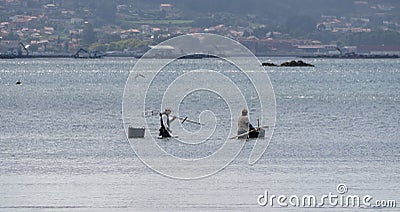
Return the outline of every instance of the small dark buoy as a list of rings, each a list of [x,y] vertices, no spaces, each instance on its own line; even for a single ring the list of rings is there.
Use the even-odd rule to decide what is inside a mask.
[[[18,80],[16,83],[16,85],[20,85],[21,83],[22,82]]]

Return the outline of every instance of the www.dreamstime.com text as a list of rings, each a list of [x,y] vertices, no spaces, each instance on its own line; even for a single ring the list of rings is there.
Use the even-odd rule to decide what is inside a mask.
[[[396,208],[396,200],[375,200],[373,196],[369,195],[353,195],[347,194],[348,190],[346,184],[339,184],[335,193],[330,192],[326,194],[318,196],[310,194],[300,195],[280,195],[270,194],[266,189],[263,194],[262,194],[257,197],[257,201],[258,205],[262,206],[277,207],[302,207],[306,208],[317,207],[335,207],[358,208],[378,207],[385,208]]]

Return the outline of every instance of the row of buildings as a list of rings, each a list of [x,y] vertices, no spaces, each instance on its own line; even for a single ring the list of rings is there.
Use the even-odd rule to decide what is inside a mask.
[[[18,49],[22,52],[27,50],[33,52],[74,52],[82,46],[83,32],[86,27],[96,21],[92,10],[81,8],[78,12],[62,6],[69,1],[31,0],[1,0],[0,11],[24,9],[30,11],[9,16],[7,20],[0,22],[0,54]],[[256,37],[251,35],[254,27],[227,26],[223,24],[207,27],[193,27],[189,24],[164,23],[160,20],[147,22],[138,20],[134,25],[122,26],[115,24],[94,28],[93,33],[101,35],[97,42],[108,42],[106,37],[112,37],[118,40],[130,39],[147,40],[160,40],[183,34],[201,32],[220,34],[239,41],[257,55],[328,55],[349,53],[354,52],[358,54],[387,54],[391,55],[400,54],[400,46],[386,45],[375,45],[349,46],[338,48],[337,44],[323,43],[317,40],[292,38],[282,32],[275,31]],[[375,12],[374,20],[368,17],[339,17],[327,15],[322,15],[316,26],[316,30],[327,31],[334,33],[350,33],[371,32],[372,22],[379,20],[384,29],[398,27],[398,23],[386,20],[388,12],[396,8],[389,6],[371,4],[367,1],[354,1],[359,6],[366,7]],[[174,16],[177,11],[172,4],[160,4],[158,8],[153,9],[153,13]],[[128,5],[117,5],[118,16],[124,17],[125,13],[131,13]],[[127,52],[136,50],[128,48],[119,50]],[[146,18],[153,17],[147,13]]]

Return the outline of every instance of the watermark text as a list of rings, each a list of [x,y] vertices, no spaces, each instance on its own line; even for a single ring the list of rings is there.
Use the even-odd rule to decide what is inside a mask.
[[[270,194],[266,189],[263,194],[262,194],[257,197],[257,202],[260,206],[279,207],[302,207],[306,208],[321,207],[355,207],[362,208],[373,207],[396,208],[396,200],[374,200],[373,196],[367,194],[365,195],[353,195],[347,194],[348,190],[347,186],[344,184],[339,184],[335,193],[330,192],[326,194],[318,196],[310,194],[298,195],[280,195]]]

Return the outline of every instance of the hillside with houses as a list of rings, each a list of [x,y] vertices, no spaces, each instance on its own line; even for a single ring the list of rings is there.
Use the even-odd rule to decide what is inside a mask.
[[[143,53],[152,46],[174,36],[199,32],[220,34],[241,42],[257,55],[262,56],[285,55],[330,55],[351,53],[385,55],[400,55],[400,1],[392,0],[305,0],[301,1],[285,0],[278,1],[268,0],[231,1],[223,0],[217,1],[205,0],[201,1],[187,0],[157,0],[153,1],[139,0],[119,0],[115,1],[101,0],[80,1],[76,0],[0,0],[0,54],[34,55],[39,54],[73,54],[83,48],[89,51],[105,52],[109,55],[134,55]]]

